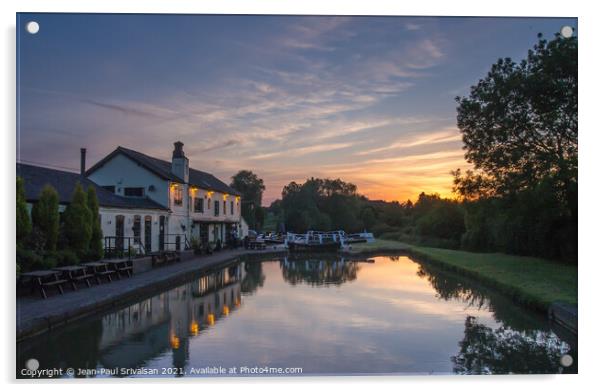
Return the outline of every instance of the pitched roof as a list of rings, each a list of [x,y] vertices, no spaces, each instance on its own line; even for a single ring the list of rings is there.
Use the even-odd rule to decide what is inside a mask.
[[[31,202],[38,200],[39,195],[45,185],[50,185],[57,191],[61,205],[70,203],[74,189],[78,182],[83,186],[86,191],[89,186],[94,186],[100,206],[107,207],[134,209],[157,209],[166,210],[166,208],[155,202],[147,198],[132,198],[116,195],[109,191],[99,186],[90,180],[76,173],[58,170],[37,166],[27,164],[17,163],[17,176],[24,178],[26,199]]]
[[[122,154],[134,161],[161,178],[166,180],[184,183],[184,179],[180,178],[171,172],[171,162],[152,157],[137,151],[118,146],[115,150],[86,171],[86,176],[88,176],[114,157],[118,154]],[[235,195],[240,195],[240,193],[209,173],[191,168],[189,168],[189,184],[193,186],[228,194]]]

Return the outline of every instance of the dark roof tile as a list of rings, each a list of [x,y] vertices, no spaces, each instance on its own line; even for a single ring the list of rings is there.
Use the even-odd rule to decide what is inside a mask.
[[[123,154],[163,179],[177,182],[184,183],[184,180],[175,175],[171,171],[171,162],[152,157],[134,150],[119,146],[119,147],[96,164],[89,169],[86,173],[89,175],[102,166],[109,160],[117,154],[121,153]],[[233,195],[240,195],[240,192],[229,186],[211,174],[195,169],[189,168],[189,184],[193,186]]]
[[[105,207],[147,209],[157,209],[166,210],[166,208],[155,202],[147,198],[130,198],[117,195],[97,185],[89,179],[83,178],[77,173],[63,171],[32,165],[17,163],[17,176],[24,178],[26,198],[29,201],[36,201],[44,186],[48,184],[55,188],[59,196],[59,201],[62,205],[70,203],[75,186],[79,182],[83,186],[86,191],[89,186],[94,186],[99,201],[99,205]]]

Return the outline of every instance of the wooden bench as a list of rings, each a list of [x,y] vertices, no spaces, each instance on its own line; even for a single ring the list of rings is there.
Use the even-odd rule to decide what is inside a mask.
[[[266,249],[266,245],[265,242],[261,241],[253,241],[249,242],[249,248],[251,249],[260,250],[264,250]]]
[[[91,270],[96,280],[97,284],[101,284],[101,278],[106,278],[108,282],[112,282],[112,277],[115,273],[115,271],[110,270],[107,263],[101,262],[91,262],[87,263],[80,264],[86,267]]]
[[[60,272],[55,271],[51,270],[39,270],[21,274],[20,278],[22,283],[28,280],[31,285],[31,293],[33,293],[36,288],[38,288],[43,299],[47,298],[46,288],[57,287],[59,293],[62,295],[64,292],[62,285],[68,282],[68,280],[60,278]]]
[[[132,275],[133,268],[130,261],[126,260],[107,260],[106,262],[111,266],[113,271],[115,272],[118,279],[121,279],[121,275],[122,273],[126,275],[127,277],[131,277]]]
[[[70,282],[72,286],[73,290],[78,290],[77,283],[81,281],[84,281],[88,287],[91,287],[90,280],[95,275],[88,273],[86,266],[66,266],[54,268],[54,270],[58,271],[62,274],[62,278]]]

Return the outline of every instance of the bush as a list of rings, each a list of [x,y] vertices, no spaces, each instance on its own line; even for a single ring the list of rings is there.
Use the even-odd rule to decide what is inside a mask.
[[[87,192],[87,205],[91,215],[91,235],[89,247],[86,258],[93,261],[100,260],[103,256],[104,252],[103,243],[103,235],[99,218],[99,206],[97,197],[94,186],[89,186]]]
[[[374,225],[372,229],[373,234],[377,237],[381,237],[384,233],[398,232],[399,228],[393,227],[388,225],[388,224],[381,222],[379,222]]]
[[[20,266],[20,272],[27,272],[35,270],[41,270],[54,268],[56,265],[56,257],[44,257],[38,253],[34,251],[18,247],[16,254],[17,258],[17,262]]]
[[[17,234],[16,238],[17,244],[23,244],[29,235],[31,231],[31,224],[29,214],[28,212],[23,178],[17,177],[16,188],[16,228]]]
[[[43,249],[45,250],[52,251],[56,249],[57,241],[59,234],[59,197],[57,192],[51,185],[46,185],[42,190],[37,201],[33,206],[31,211],[33,227],[40,234],[43,241]]]
[[[57,261],[57,266],[68,266],[77,265],[80,263],[80,259],[74,251],[68,250],[63,250],[61,251],[54,252],[54,255]]]
[[[87,198],[79,182],[74,191],[71,203],[67,207],[63,215],[64,219],[63,229],[68,243],[68,248],[76,252],[79,256],[83,258],[87,256],[89,249],[90,241],[92,234],[92,216],[90,210],[87,205]]]

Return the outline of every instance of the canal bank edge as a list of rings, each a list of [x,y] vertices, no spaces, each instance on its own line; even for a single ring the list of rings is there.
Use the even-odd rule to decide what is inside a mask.
[[[176,286],[187,282],[195,277],[214,270],[222,268],[237,261],[241,257],[246,257],[287,254],[287,249],[269,249],[261,251],[254,250],[226,251],[214,254],[210,256],[194,257],[180,263],[154,269],[152,271],[165,271],[158,279],[147,279],[140,282],[134,282],[126,288],[119,292],[106,295],[102,298],[73,308],[61,307],[55,312],[39,317],[33,317],[22,321],[19,313],[32,304],[17,305],[17,317],[16,336],[17,342],[21,341],[85,318],[123,306]],[[138,277],[144,277],[145,273],[115,282],[130,282]],[[46,300],[39,299],[36,304],[43,305]],[[111,284],[93,287],[110,288]]]
[[[380,248],[377,243],[374,247],[366,248],[358,247],[340,251],[344,255],[363,256],[367,257],[371,256],[393,254],[404,254],[422,262],[430,263],[444,269],[475,279],[481,283],[492,288],[509,297],[516,303],[539,312],[547,315],[550,319],[568,330],[572,333],[577,334],[578,328],[578,308],[576,305],[567,303],[562,301],[555,301],[549,302],[525,292],[519,288],[499,281],[492,277],[455,265],[434,257],[422,251],[417,247],[408,244],[401,243],[396,247],[389,244]]]

